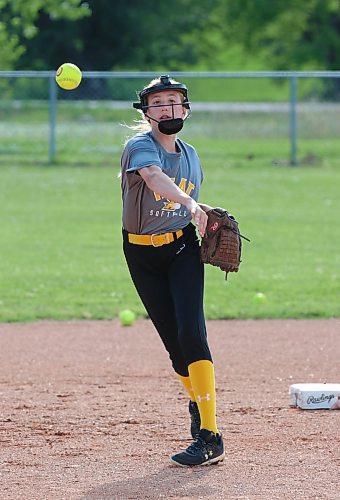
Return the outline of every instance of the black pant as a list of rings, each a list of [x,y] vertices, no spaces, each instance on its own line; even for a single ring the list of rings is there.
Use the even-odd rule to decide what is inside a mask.
[[[184,230],[184,234],[175,242],[158,247],[138,245],[129,243],[127,232],[123,229],[123,248],[125,256],[133,282],[140,297],[169,354],[174,369],[180,376],[188,376],[188,365],[199,360],[212,360],[207,340],[203,306],[204,280],[204,268],[200,260],[199,249],[199,244],[194,226],[190,223]]]

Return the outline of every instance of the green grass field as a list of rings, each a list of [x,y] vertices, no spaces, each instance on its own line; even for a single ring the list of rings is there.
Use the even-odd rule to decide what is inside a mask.
[[[251,238],[251,243],[244,243],[243,260],[239,274],[230,274],[227,283],[221,270],[206,266],[206,318],[232,318],[329,317],[340,316],[340,235],[339,222],[340,149],[338,135],[339,120],[323,116],[301,118],[307,120],[299,144],[300,167],[288,166],[289,148],[287,117],[254,115],[250,117],[200,114],[196,113],[185,126],[182,136],[197,147],[205,172],[200,201],[228,208],[239,220],[241,232]],[[133,114],[109,111],[112,120],[100,120],[84,111],[77,117],[64,116],[61,108],[58,125],[58,162],[51,167],[46,163],[48,126],[39,120],[13,120],[1,125],[3,142],[0,148],[0,210],[1,214],[0,321],[31,321],[39,319],[113,318],[124,308],[132,309],[140,316],[146,315],[131,284],[121,249],[121,199],[118,175],[120,154],[126,131],[118,122],[131,121]],[[261,304],[254,303],[254,295],[260,291],[266,294],[267,301]]]

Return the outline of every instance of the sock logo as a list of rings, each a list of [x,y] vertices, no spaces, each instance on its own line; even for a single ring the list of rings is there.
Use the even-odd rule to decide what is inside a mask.
[[[208,393],[207,392],[206,396],[203,396],[197,395],[197,398],[198,402],[202,402],[203,400],[210,401],[210,394]]]

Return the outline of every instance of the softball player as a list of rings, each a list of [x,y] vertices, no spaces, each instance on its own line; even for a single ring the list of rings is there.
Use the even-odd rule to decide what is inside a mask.
[[[194,148],[176,137],[191,110],[186,86],[166,76],[151,81],[139,94],[139,102],[132,105],[143,114],[142,126],[137,134],[126,143],[121,160],[121,181],[123,204],[123,250],[134,285],[169,355],[174,369],[190,398],[191,431],[194,441],[186,450],[171,456],[171,461],[180,466],[190,466],[214,463],[224,459],[224,448],[222,436],[217,429],[214,369],[207,339],[203,307],[204,272],[199,253],[199,241],[193,219],[201,236],[205,233],[207,218],[206,211],[211,207],[197,203],[203,176],[200,161]]]

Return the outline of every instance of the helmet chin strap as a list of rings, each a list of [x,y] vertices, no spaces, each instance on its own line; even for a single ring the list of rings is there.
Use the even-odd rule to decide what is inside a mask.
[[[145,116],[151,120],[158,123],[158,130],[162,133],[166,135],[172,135],[176,134],[183,128],[184,120],[184,119],[180,118],[174,118],[174,105],[172,104],[172,119],[158,120],[151,117],[145,113]],[[185,119],[186,119],[189,115],[190,114],[188,114]]]

